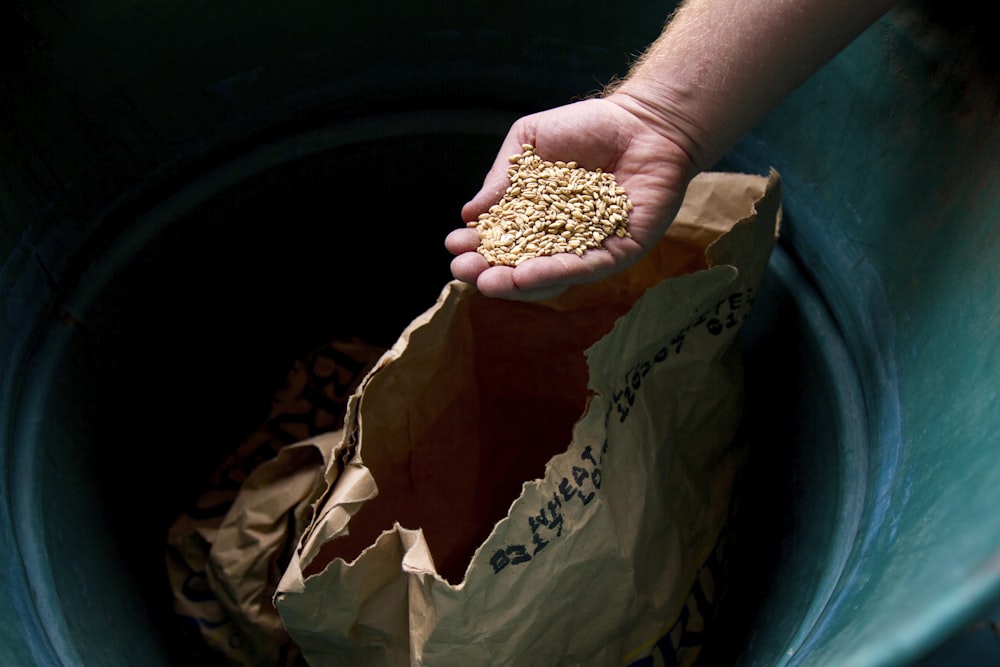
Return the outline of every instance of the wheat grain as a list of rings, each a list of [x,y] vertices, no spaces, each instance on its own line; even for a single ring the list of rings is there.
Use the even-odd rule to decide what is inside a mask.
[[[481,241],[477,249],[491,265],[516,266],[530,258],[567,252],[581,255],[588,250],[600,248],[607,236],[631,237],[627,227],[632,205],[625,191],[617,182],[613,173],[582,168],[576,161],[549,161],[541,159],[530,144],[522,144],[522,153],[509,156],[510,165],[507,171],[511,184],[498,202],[468,225],[477,229]]]

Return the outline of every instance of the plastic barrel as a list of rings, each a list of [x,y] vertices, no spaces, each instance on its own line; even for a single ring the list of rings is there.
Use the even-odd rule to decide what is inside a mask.
[[[245,428],[292,356],[345,330],[387,342],[432,300],[448,275],[442,236],[457,224],[460,205],[475,192],[510,122],[525,113],[587,96],[616,75],[656,36],[671,7],[655,3],[296,3],[53,3],[29,0],[0,8],[0,420],[0,593],[0,665],[193,665],[173,621],[162,558],[166,527]],[[785,231],[746,329],[750,422],[754,439],[743,551],[733,574],[731,602],[704,655],[724,665],[910,665],[986,612],[1000,598],[1000,493],[997,305],[999,297],[997,67],[982,10],[927,3],[901,4],[770,114],[717,167],[783,175]]]

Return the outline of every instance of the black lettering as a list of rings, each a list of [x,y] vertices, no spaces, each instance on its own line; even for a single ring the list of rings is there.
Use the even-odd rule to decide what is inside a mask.
[[[680,332],[670,340],[670,344],[674,346],[674,354],[680,353],[683,344],[685,339],[685,332]]]
[[[620,404],[617,404],[616,407],[618,411],[619,415],[619,423],[624,423],[628,416],[629,412],[629,408]]]
[[[635,397],[635,393],[630,388],[626,387],[624,390],[624,395],[627,400],[630,407],[634,405]]]
[[[209,600],[214,600],[215,596],[204,572],[192,572],[184,581],[182,585],[182,595],[188,600],[196,602],[203,602]]]
[[[742,306],[743,294],[739,292],[737,292],[730,295],[728,299],[730,309],[735,311],[739,310]]]
[[[531,556],[524,545],[514,544],[516,545],[509,545],[506,549],[506,554],[510,559],[510,564],[514,565],[523,563],[531,560]]]
[[[548,507],[551,519],[550,520],[549,528],[556,531],[556,536],[560,538],[562,531],[563,525],[563,518],[562,514],[559,510],[561,509],[561,503],[555,493],[553,495],[553,500],[548,503]]]
[[[577,492],[576,488],[571,487],[568,478],[564,477],[559,484],[558,489],[562,495],[564,500],[570,500]]]
[[[510,564],[510,560],[503,549],[499,549],[494,552],[489,561],[494,570],[494,574],[498,573],[508,565]]]

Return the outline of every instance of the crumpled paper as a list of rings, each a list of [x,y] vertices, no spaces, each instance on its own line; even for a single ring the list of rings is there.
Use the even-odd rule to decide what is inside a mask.
[[[347,399],[385,349],[358,339],[334,340],[314,349],[292,364],[282,385],[274,395],[267,418],[227,456],[194,503],[175,519],[167,534],[166,569],[178,617],[187,621],[207,647],[231,664],[246,667],[274,667],[294,664],[298,655],[271,601],[275,588],[298,539],[311,517],[311,505],[324,490],[327,460],[339,442]]]

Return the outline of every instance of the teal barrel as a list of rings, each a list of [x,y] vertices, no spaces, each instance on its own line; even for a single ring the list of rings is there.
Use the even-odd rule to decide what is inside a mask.
[[[346,332],[388,344],[450,276],[442,237],[459,223],[459,208],[476,190],[508,126],[517,116],[587,96],[618,75],[658,32],[672,6],[653,3],[345,3],[154,3],[27,0],[0,8],[0,594],[0,665],[193,665],[201,660],[172,613],[162,560],[166,529],[232,445],[262,416],[269,393],[297,353]],[[1000,464],[997,460],[1000,282],[997,61],[983,10],[923,2],[900,5],[779,106],[724,158],[717,168],[782,175],[786,217],[782,237],[747,325],[748,425],[753,447],[729,593],[704,653],[719,664],[892,666],[913,664],[1000,603]]]

